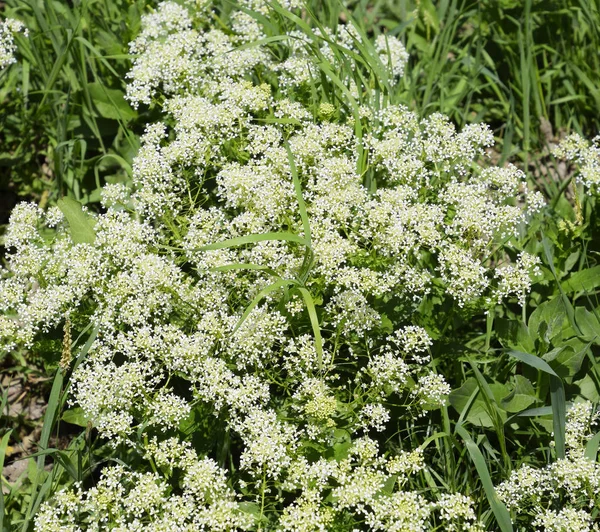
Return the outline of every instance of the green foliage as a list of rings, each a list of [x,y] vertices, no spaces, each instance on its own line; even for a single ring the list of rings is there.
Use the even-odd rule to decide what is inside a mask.
[[[70,195],[84,203],[98,202],[101,185],[110,180],[127,180],[127,175],[117,158],[106,159],[106,155],[115,155],[130,162],[138,147],[136,128],[137,113],[124,101],[124,76],[128,69],[128,55],[127,44],[137,32],[145,2],[83,0],[74,2],[29,0],[4,2],[3,15],[21,20],[29,31],[28,37],[16,35],[18,62],[0,74],[0,91],[2,131],[0,135],[0,193],[5,194],[11,189],[21,197],[53,203],[63,195]]]

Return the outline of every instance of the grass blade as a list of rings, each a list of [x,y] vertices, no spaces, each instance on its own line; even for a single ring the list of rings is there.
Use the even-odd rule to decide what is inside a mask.
[[[323,345],[318,318],[313,298],[308,290],[303,287],[298,287],[298,288],[306,304],[315,338],[315,349],[317,353],[317,356],[319,371],[322,371],[323,349]]]
[[[558,458],[564,458],[565,454],[565,434],[566,412],[566,401],[564,387],[561,379],[548,364],[546,361],[534,355],[513,350],[509,350],[508,354],[524,363],[545,373],[550,376],[550,384],[551,402],[553,418],[553,425],[556,453]]]
[[[9,430],[2,438],[0,442],[0,476],[3,470],[6,451],[10,437],[12,433],[12,430]],[[4,531],[4,519],[5,515],[4,500],[4,495],[2,489],[1,475],[0,478],[0,531]]]
[[[464,441],[470,456],[474,464],[485,492],[492,511],[502,532],[513,532],[512,522],[509,513],[506,507],[498,497],[488,470],[485,459],[479,448],[462,425],[457,425],[455,431],[462,437]]]
[[[63,372],[58,368],[53,384],[48,402],[39,443],[39,448],[43,450],[47,448],[58,410],[59,406],[63,382]],[[43,489],[38,495],[38,487],[39,479],[44,469],[45,461],[45,455],[41,455],[37,457],[37,474],[31,490],[31,499],[23,525],[22,531],[26,532],[38,506],[41,502],[40,496],[43,495]],[[47,479],[42,487],[46,485]]]
[[[309,244],[305,238],[290,232],[271,232],[269,233],[255,234],[232,238],[219,242],[203,246],[197,249],[199,251],[204,251],[215,250],[239,246],[262,241],[285,241],[296,242],[308,246]]]
[[[244,311],[241,317],[237,323],[233,330],[234,333],[239,329],[253,309],[259,304],[261,300],[269,294],[279,289],[292,285],[296,284],[296,280],[283,279],[271,284],[261,290],[254,298]]]

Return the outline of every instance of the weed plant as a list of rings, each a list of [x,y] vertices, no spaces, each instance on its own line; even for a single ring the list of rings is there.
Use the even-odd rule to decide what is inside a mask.
[[[585,133],[596,127],[587,95],[596,90],[574,67],[591,76],[593,61],[586,64],[564,42],[550,46],[553,20],[573,19],[572,32],[580,39],[595,35],[596,10],[585,3],[566,3],[555,13],[536,3],[384,3],[347,5],[245,2],[236,5],[189,1],[156,3],[134,30],[140,7],[106,3],[52,4],[59,11],[77,15],[71,32],[42,24],[53,16],[27,4],[45,38],[72,41],[60,57],[52,85],[71,71],[80,100],[73,116],[86,115],[97,155],[80,174],[57,178],[56,205],[18,204],[5,233],[6,263],[0,282],[0,341],[5,352],[30,353],[45,339],[54,338],[54,377],[37,453],[30,458],[27,477],[7,486],[0,500],[1,527],[11,530],[521,530],[596,531],[600,472],[598,465],[599,338],[596,191],[600,178],[600,147],[573,134],[544,155],[550,169],[534,175],[532,166],[504,164],[518,140],[526,154],[539,143],[538,118]],[[62,142],[50,135],[70,96],[49,89],[38,94],[35,108],[55,157],[66,138],[80,146],[78,129],[66,129]],[[113,34],[127,12],[132,63],[124,93],[114,62],[97,47]],[[15,36],[23,57],[4,72],[4,83],[16,83],[43,46],[33,44],[34,22],[23,17],[30,34]],[[147,124],[134,159],[119,151],[131,134],[119,111]],[[86,186],[87,174],[103,157],[117,163],[127,174]],[[51,448],[51,438],[67,424],[82,427],[66,448]],[[76,22],[111,11],[120,14],[95,27]],[[121,128],[104,144],[103,114]],[[485,118],[505,140],[494,153],[494,130],[478,122]],[[8,431],[0,442],[0,466],[12,434]],[[85,102],[89,85],[99,88],[89,108]],[[15,122],[24,103],[15,100]],[[567,74],[558,67],[569,59]]]

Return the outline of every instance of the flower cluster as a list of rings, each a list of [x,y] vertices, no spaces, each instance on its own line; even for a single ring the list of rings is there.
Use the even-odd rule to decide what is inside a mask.
[[[28,31],[22,22],[8,18],[0,22],[0,72],[11,64],[16,63],[15,53],[17,49],[14,39],[14,33],[23,33],[27,38],[28,34]]]
[[[169,439],[158,444],[154,441],[149,444],[146,458],[153,461],[159,472],[139,473],[118,465],[107,467],[102,472],[102,477],[94,487],[85,491],[78,484],[72,489],[56,493],[54,504],[44,504],[35,519],[36,530],[43,532],[54,532],[61,530],[103,529],[130,531],[200,530],[225,531],[251,529],[253,520],[235,500],[235,494],[227,485],[226,473],[211,459],[199,459],[191,447],[175,439]],[[174,472],[178,474],[178,488],[175,492],[168,480],[173,477]]]
[[[576,175],[576,180],[591,191],[597,191],[597,188],[600,183],[600,136],[595,137],[591,142],[585,139],[578,134],[574,133],[565,138],[554,150],[554,155],[577,165],[579,171]]]
[[[586,457],[586,445],[592,436],[592,431],[600,416],[589,401],[573,404],[567,413],[566,430],[566,440],[567,450],[565,458],[560,458],[543,469],[539,469],[526,464],[511,473],[510,478],[497,487],[498,494],[508,508],[528,519],[537,530],[548,532],[594,531],[599,529],[593,514],[600,499],[600,467],[594,458]],[[557,503],[561,509],[557,511]]]
[[[107,466],[96,488],[73,487],[42,508],[36,522],[38,531],[79,525],[134,530],[231,530],[271,526],[284,530],[326,530],[334,522],[351,530],[362,522],[372,530],[428,530],[439,521],[447,530],[478,530],[469,499],[454,493],[431,502],[409,480],[426,469],[420,451],[381,449],[376,438],[393,434],[391,409],[420,413],[443,406],[451,388],[431,364],[429,332],[411,322],[416,307],[429,295],[459,306],[486,306],[485,298],[523,297],[536,260],[522,253],[513,267],[496,266],[487,259],[498,241],[512,236],[528,215],[525,178],[517,168],[483,168],[479,163],[494,140],[487,125],[470,125],[459,132],[439,113],[423,119],[401,105],[379,105],[377,113],[324,101],[314,107],[306,85],[323,83],[318,69],[342,60],[340,50],[358,54],[370,49],[395,81],[402,75],[407,58],[402,42],[384,34],[367,48],[352,24],[342,25],[337,32],[288,30],[270,49],[266,21],[278,6],[258,0],[246,0],[228,16],[229,28],[217,27],[209,2],[162,2],[143,19],[141,32],[130,48],[135,57],[127,94],[132,105],[158,105],[161,120],[147,125],[129,185],[107,185],[102,194],[102,214],[64,212],[21,203],[12,214],[5,241],[9,251],[0,282],[0,346],[32,345],[39,335],[60,327],[66,315],[91,326],[92,338],[70,375],[72,398],[101,437],[140,455],[146,471]],[[187,441],[195,431],[214,444],[197,453]],[[351,78],[340,80],[353,100],[367,90]],[[227,453],[235,446],[228,460],[200,457]],[[87,227],[82,239],[77,224]],[[284,8],[300,7],[292,0]]]

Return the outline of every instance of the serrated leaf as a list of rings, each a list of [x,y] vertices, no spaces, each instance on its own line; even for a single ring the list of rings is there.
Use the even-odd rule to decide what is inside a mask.
[[[80,203],[72,198],[67,197],[59,199],[57,203],[59,208],[64,215],[69,226],[72,241],[76,244],[85,243],[93,244],[95,240],[94,222],[92,217],[83,211]]]

